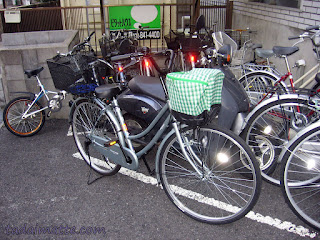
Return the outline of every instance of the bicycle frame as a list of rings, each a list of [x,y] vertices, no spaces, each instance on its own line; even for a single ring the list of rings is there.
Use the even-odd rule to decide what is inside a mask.
[[[283,94],[285,95],[280,95],[274,96],[271,98],[267,99],[255,107],[246,117],[239,133],[240,134],[246,126],[246,125],[249,120],[258,110],[271,102],[278,101],[281,99],[290,99],[294,98],[304,100],[310,100],[310,97],[305,95],[293,94]],[[317,106],[318,102],[318,100],[316,99],[314,100]],[[320,104],[320,101],[319,102]]]
[[[202,173],[191,158],[187,151],[189,151],[196,162],[198,162],[201,166],[201,161],[193,152],[190,146],[184,142],[185,138],[181,136],[177,123],[170,113],[152,139],[143,149],[136,153],[132,145],[131,139],[132,140],[138,139],[148,134],[169,110],[169,103],[166,104],[147,128],[139,134],[130,136],[128,132],[122,115],[116,99],[113,100],[111,104],[107,105],[95,97],[94,102],[102,108],[102,112],[106,113],[114,125],[116,132],[117,130],[118,139],[117,144],[113,145],[113,151],[117,150],[118,154],[120,149],[125,157],[121,158],[121,156],[113,159],[116,163],[129,169],[136,170],[139,166],[138,159],[144,155],[157,143],[160,138],[169,127],[170,120],[172,122],[173,130],[166,135],[165,140],[174,133],[177,135],[178,141],[182,151],[187,160],[200,176]],[[94,147],[101,153],[107,157],[109,152],[110,152],[106,146],[106,140],[98,136],[89,136],[90,140],[94,143]],[[159,157],[162,147],[158,148],[157,156]],[[131,159],[127,159],[128,156]],[[207,168],[205,171],[209,171]],[[158,173],[157,168],[156,171]]]
[[[49,98],[48,94],[54,94],[58,95],[58,92],[53,91],[49,91],[45,89],[38,76],[35,76],[36,80],[37,78],[38,85],[40,88],[40,92],[37,94],[35,94],[35,97],[31,104],[29,105],[27,109],[24,113],[22,117],[22,119],[24,119],[29,117],[32,115],[45,110],[49,108],[49,106],[48,105],[40,109],[29,113],[30,110],[34,104],[38,101],[39,101],[44,95],[46,99],[48,103],[49,102]]]

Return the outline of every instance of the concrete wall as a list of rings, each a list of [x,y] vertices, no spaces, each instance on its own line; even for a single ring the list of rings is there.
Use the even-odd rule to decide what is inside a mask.
[[[258,32],[250,37],[257,43],[262,43],[264,48],[269,49],[276,45],[279,46],[292,46],[297,40],[288,40],[288,36],[296,36],[303,33],[307,26],[320,25],[320,0],[303,0],[300,9],[270,5],[262,3],[249,2],[248,0],[234,0],[233,23],[233,29],[250,27],[249,28]],[[312,50],[312,45],[310,41],[306,41],[298,45],[301,50],[288,58],[291,66],[299,59],[303,59],[306,61],[306,65],[305,69],[292,69],[293,74],[297,76],[301,75],[302,70],[306,71],[308,70],[317,63],[317,61]],[[283,59],[273,59],[273,61],[282,72],[285,72],[285,67]]]
[[[23,71],[26,69],[30,70],[41,66],[45,68],[40,74],[40,78],[42,82],[47,90],[56,90],[53,83],[46,61],[48,59],[56,55],[58,51],[62,53],[67,53],[79,40],[78,31],[70,30],[59,30],[55,31],[24,32],[18,33],[6,33],[2,34],[2,43],[0,47],[0,65],[2,76],[2,80],[4,99],[6,103],[10,100],[22,94],[18,94],[15,92],[31,92],[36,93],[40,91],[35,78],[27,78]],[[66,118],[69,110],[68,108],[64,108],[59,112],[51,115],[52,117],[61,118]],[[67,105],[65,101],[63,105]]]

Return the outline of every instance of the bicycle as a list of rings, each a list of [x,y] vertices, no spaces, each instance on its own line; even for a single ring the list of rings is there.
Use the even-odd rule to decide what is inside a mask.
[[[59,54],[51,59],[46,60],[55,86],[55,87],[61,91],[50,91],[45,88],[38,75],[45,69],[42,67],[24,71],[28,78],[34,77],[37,81],[40,91],[35,94],[27,91],[28,96],[21,96],[13,99],[4,107],[3,118],[4,124],[9,131],[15,135],[22,137],[32,136],[38,133],[42,128],[45,122],[45,116],[50,117],[52,112],[60,111],[62,106],[62,102],[66,97],[67,93],[70,93],[79,96],[85,95],[92,92],[97,85],[102,83],[96,82],[92,83],[90,74],[87,67],[88,63],[94,59],[94,52],[89,42],[94,32],[93,32],[83,42],[76,45],[73,48],[68,54]],[[45,106],[42,106],[40,102],[44,96]],[[47,114],[44,111],[49,110]]]
[[[320,230],[319,203],[319,182],[320,178],[319,171],[320,155],[319,150],[320,128],[320,122],[318,121],[297,134],[298,135],[289,142],[281,153],[281,158],[283,158],[281,169],[281,189],[287,204],[298,217],[313,228]]]
[[[230,32],[239,33],[238,39],[238,43],[232,38],[224,32],[213,32],[212,37],[216,50],[218,50],[224,45],[229,44],[232,49],[232,63],[229,67],[238,79],[244,75],[251,72],[258,71],[267,71],[277,75],[281,75],[280,74],[271,63],[269,58],[275,55],[272,50],[262,49],[262,44],[254,44],[250,38],[250,33],[256,33],[248,28],[246,29],[227,30]],[[242,35],[245,32],[249,32],[242,41]]]
[[[228,130],[224,130],[217,126],[210,128],[206,127],[203,116],[204,112],[193,119],[199,127],[188,127],[183,123],[189,123],[186,119],[179,124],[175,117],[186,116],[172,110],[172,95],[168,94],[164,81],[160,78],[157,86],[164,89],[167,97],[167,102],[148,127],[139,134],[133,135],[129,133],[116,97],[128,87],[134,93],[136,88],[119,84],[111,84],[97,87],[95,91],[96,95],[78,104],[74,112],[72,124],[73,134],[76,145],[85,162],[95,171],[103,175],[111,176],[117,173],[121,167],[136,170],[139,166],[139,159],[152,149],[154,145],[159,145],[156,155],[156,167],[155,171],[159,185],[161,183],[168,197],[177,208],[190,217],[202,222],[214,224],[224,224],[238,220],[251,210],[258,199],[261,181],[259,168],[251,151],[241,138]],[[151,139],[143,149],[136,153],[132,142],[141,139],[152,131],[156,130]],[[134,78],[131,84],[139,84],[140,76]],[[160,128],[155,127],[157,123],[162,123]]]
[[[280,186],[280,167],[282,159],[280,155],[281,151],[292,138],[311,124],[318,121],[320,118],[319,98],[317,96],[311,97],[309,92],[303,91],[301,95],[297,93],[295,94],[287,94],[275,96],[266,100],[253,109],[246,118],[240,134],[252,150],[260,164],[262,178],[268,182]]]
[[[44,110],[48,109],[52,112],[57,111],[61,109],[61,101],[66,97],[66,91],[54,92],[56,91],[49,91],[45,89],[38,76],[38,74],[45,68],[41,67],[33,70],[26,70],[25,73],[28,78],[35,77],[37,81],[40,88],[40,92],[38,94],[27,96],[18,97],[13,99],[6,105],[4,109],[3,118],[4,124],[9,131],[15,135],[22,137],[32,136],[39,132],[43,126],[45,122],[45,114]],[[44,96],[45,96],[47,102],[47,106],[43,107],[38,101]],[[55,95],[50,99],[49,94]]]
[[[318,62],[320,58],[319,47],[320,47],[319,40],[320,33],[319,26],[311,26],[313,27],[308,27],[304,33],[297,37],[289,37],[289,40],[296,39],[301,39],[291,47],[281,47],[277,46],[273,47],[273,53],[285,59],[286,67],[288,72],[280,77],[280,78],[275,74],[265,71],[256,71],[246,74],[239,79],[240,82],[248,93],[250,100],[252,105],[255,106],[260,103],[267,98],[271,97],[275,94],[283,94],[290,93],[290,91],[295,92],[295,85],[301,81],[320,66],[318,64],[300,78],[294,81],[288,61],[287,57],[293,54],[299,50],[299,49],[296,45],[306,40],[306,39],[310,39],[317,57]],[[315,78],[316,74],[307,80],[301,87],[302,88],[308,85],[311,81],[315,80],[318,82],[311,88],[317,93],[320,91],[318,81],[320,81],[320,78]],[[290,84],[287,86],[284,82],[289,79]],[[311,32],[312,30],[316,30],[316,32]],[[288,86],[291,88],[290,90]]]

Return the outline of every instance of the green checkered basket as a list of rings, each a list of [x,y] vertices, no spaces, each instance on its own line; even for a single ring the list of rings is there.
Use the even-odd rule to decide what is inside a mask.
[[[212,112],[221,106],[221,94],[224,76],[223,72],[217,69],[196,68],[187,72],[176,72],[167,74],[166,84],[172,110],[176,112],[175,116],[178,120],[190,125],[199,125],[204,124],[208,121],[208,116],[212,117]]]

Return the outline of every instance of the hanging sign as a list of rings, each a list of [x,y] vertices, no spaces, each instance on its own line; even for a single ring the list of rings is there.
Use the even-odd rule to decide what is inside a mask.
[[[21,21],[21,16],[20,11],[16,10],[6,10],[4,13],[5,23],[20,23]]]
[[[127,36],[133,37],[137,39],[159,39],[160,37],[161,22],[160,13],[160,5],[141,5],[139,6],[119,6],[109,7],[109,20],[110,30],[113,31],[125,30],[120,32],[124,37]]]

